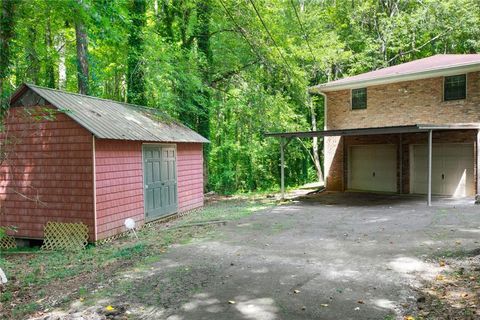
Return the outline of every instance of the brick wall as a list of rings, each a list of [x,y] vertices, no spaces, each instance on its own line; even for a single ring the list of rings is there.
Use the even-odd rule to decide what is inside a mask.
[[[56,114],[51,120],[47,120],[45,107],[31,108],[16,107],[11,109],[6,121],[7,127],[6,134],[8,141],[6,148],[9,157],[0,165],[0,225],[12,225],[17,227],[18,231],[14,236],[29,238],[43,238],[43,228],[48,221],[67,222],[83,222],[89,226],[90,240],[94,237],[93,196],[92,135],[66,115],[61,113]],[[31,114],[38,116],[36,121],[27,111]]]
[[[344,178],[343,180],[344,172],[344,152],[343,137],[324,137],[324,146],[325,150],[324,157],[324,166],[326,182],[326,186],[328,190],[335,191],[344,191]]]
[[[95,146],[96,176],[96,199],[97,221],[97,241],[125,231],[124,222],[126,218],[133,218],[139,225],[143,224],[144,218],[143,180],[142,157],[142,142],[136,141],[121,141],[115,140],[95,139]]]
[[[448,123],[463,123],[480,122],[480,71],[467,74],[467,96],[466,100],[443,101],[443,77],[433,78],[367,87],[367,108],[362,110],[351,110],[350,90],[343,90],[332,92],[327,92],[328,105],[327,112],[327,129],[336,129],[375,127],[429,123],[441,124]]]
[[[204,201],[203,186],[203,145],[198,143],[179,143],[177,146],[177,161],[178,183],[178,192],[179,212],[183,212],[203,206]]]
[[[392,144],[397,145],[397,191],[402,190],[402,193],[409,193],[410,175],[410,150],[409,146],[412,144],[427,144],[427,133],[414,133],[412,134],[402,134],[401,139],[399,134],[381,135],[349,136],[342,138],[343,142],[336,145],[331,142],[332,137],[326,137],[325,146],[330,151],[326,153],[325,164],[330,166],[326,167],[327,177],[327,186],[328,190],[343,191],[348,188],[347,184],[348,176],[348,150],[350,146],[355,145]],[[433,143],[470,143],[475,144],[477,132],[476,130],[458,130],[454,131],[438,131],[433,133]],[[477,178],[477,169],[475,157],[471,160],[474,162],[474,182]],[[400,139],[402,142],[402,162],[400,162]],[[400,189],[400,172],[402,175],[402,185]],[[339,141],[338,136],[335,140]],[[400,171],[400,164],[402,167]]]

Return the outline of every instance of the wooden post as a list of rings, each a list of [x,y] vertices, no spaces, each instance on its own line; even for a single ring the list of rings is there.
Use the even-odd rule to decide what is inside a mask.
[[[476,189],[475,204],[480,204],[480,130],[477,131],[476,148]]]
[[[284,139],[282,136],[280,139],[280,151],[281,169],[281,199],[284,200],[284,192],[285,194],[284,185],[284,163]]]
[[[399,193],[402,194],[403,192],[403,136],[401,132],[399,135]]]
[[[428,133],[428,192],[427,205],[431,207],[432,197],[432,130],[429,130]]]

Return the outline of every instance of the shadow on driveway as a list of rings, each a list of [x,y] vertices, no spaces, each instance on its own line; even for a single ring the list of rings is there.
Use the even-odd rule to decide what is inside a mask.
[[[429,208],[421,197],[407,197],[353,193],[325,193],[312,197],[308,197],[256,213],[248,218],[231,222],[220,228],[209,239],[195,239],[190,243],[171,247],[162,259],[146,270],[123,274],[114,286],[117,293],[110,297],[110,304],[127,304],[135,317],[147,319],[168,319],[172,320],[201,319],[396,319],[409,312],[404,308],[416,300],[414,288],[418,287],[423,279],[433,279],[441,270],[440,266],[429,262],[428,258],[461,248],[466,251],[478,249],[477,237],[480,231],[479,209],[467,203],[448,202],[441,199]]]

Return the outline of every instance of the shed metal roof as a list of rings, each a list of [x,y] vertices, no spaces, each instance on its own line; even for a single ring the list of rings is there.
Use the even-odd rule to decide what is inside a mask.
[[[433,56],[397,65],[376,70],[318,85],[310,88],[310,92],[324,92],[347,89],[362,86],[368,86],[412,80],[441,76],[445,76],[462,73],[476,71],[480,70],[480,54],[439,54]]]
[[[29,84],[23,84],[12,97],[11,104],[20,101],[29,89],[42,98],[48,103],[63,111],[75,121],[89,131],[96,137],[101,139],[132,140],[155,142],[177,142],[208,143],[208,140],[196,132],[175,120],[160,110],[109,100],[51,89]]]
[[[387,134],[410,133],[425,132],[439,130],[457,130],[476,129],[480,129],[480,123],[460,123],[458,124],[420,124],[397,126],[376,127],[366,128],[339,129],[333,130],[312,131],[298,132],[288,132],[266,133],[265,137],[271,137],[292,138],[330,136],[344,136],[367,135]]]

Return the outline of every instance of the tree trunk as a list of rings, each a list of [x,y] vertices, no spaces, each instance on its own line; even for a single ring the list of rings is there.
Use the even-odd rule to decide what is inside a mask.
[[[27,70],[27,77],[28,81],[34,84],[39,84],[39,78],[40,64],[36,48],[37,32],[35,27],[32,26],[28,28],[28,37],[29,39],[27,47],[27,59],[28,63]]]
[[[323,171],[322,170],[319,156],[318,137],[314,136],[316,137],[311,138],[313,139],[312,147],[314,164],[317,174],[318,182],[323,183],[324,181]],[[315,105],[312,101],[310,94],[307,91],[307,103],[310,109],[311,117],[312,132],[313,131],[317,131],[317,122],[316,118]]]
[[[75,26],[76,39],[77,61],[77,69],[78,89],[78,93],[88,95],[89,93],[89,74],[88,51],[88,40],[86,28],[80,10],[82,10],[83,0],[77,0],[79,8],[76,13]]]
[[[45,83],[47,87],[51,88],[55,88],[55,74],[53,58],[53,51],[54,51],[51,31],[51,27],[50,14],[47,14],[47,17],[45,33],[45,44],[47,52],[46,60],[45,73]],[[49,9],[47,13],[51,13]]]
[[[10,47],[11,41],[14,35],[14,25],[15,21],[14,19],[15,1],[5,0],[1,1],[0,16],[0,107],[4,110],[5,105],[8,101],[7,97],[9,93],[5,88],[5,84],[10,70]]]
[[[56,43],[55,48],[59,55],[58,66],[58,88],[63,91],[66,87],[67,76],[66,73],[66,42],[65,35],[62,30],[62,32],[56,37]]]
[[[156,0],[155,3],[157,8],[155,13],[156,19],[156,24],[158,32],[171,44],[174,40],[173,24],[175,16],[175,9],[174,5],[171,1],[167,0],[162,0],[161,4],[161,8],[158,8],[158,0]]]
[[[213,56],[210,44],[210,24],[212,9],[211,0],[199,0],[196,7],[198,20],[197,24],[196,35],[199,50],[203,55],[204,61],[200,63],[204,87],[201,93],[204,98],[203,103],[199,104],[198,117],[198,132],[209,140],[210,132],[210,112],[211,98],[209,90],[211,83],[211,68],[213,61]],[[208,161],[210,149],[208,144],[204,144],[204,187],[206,188],[208,181]]]
[[[127,101],[134,104],[145,105],[147,104],[145,90],[145,76],[143,59],[144,49],[144,41],[143,30],[146,23],[146,4],[145,0],[133,0],[130,11],[130,15],[132,19],[128,41],[127,76]]]

